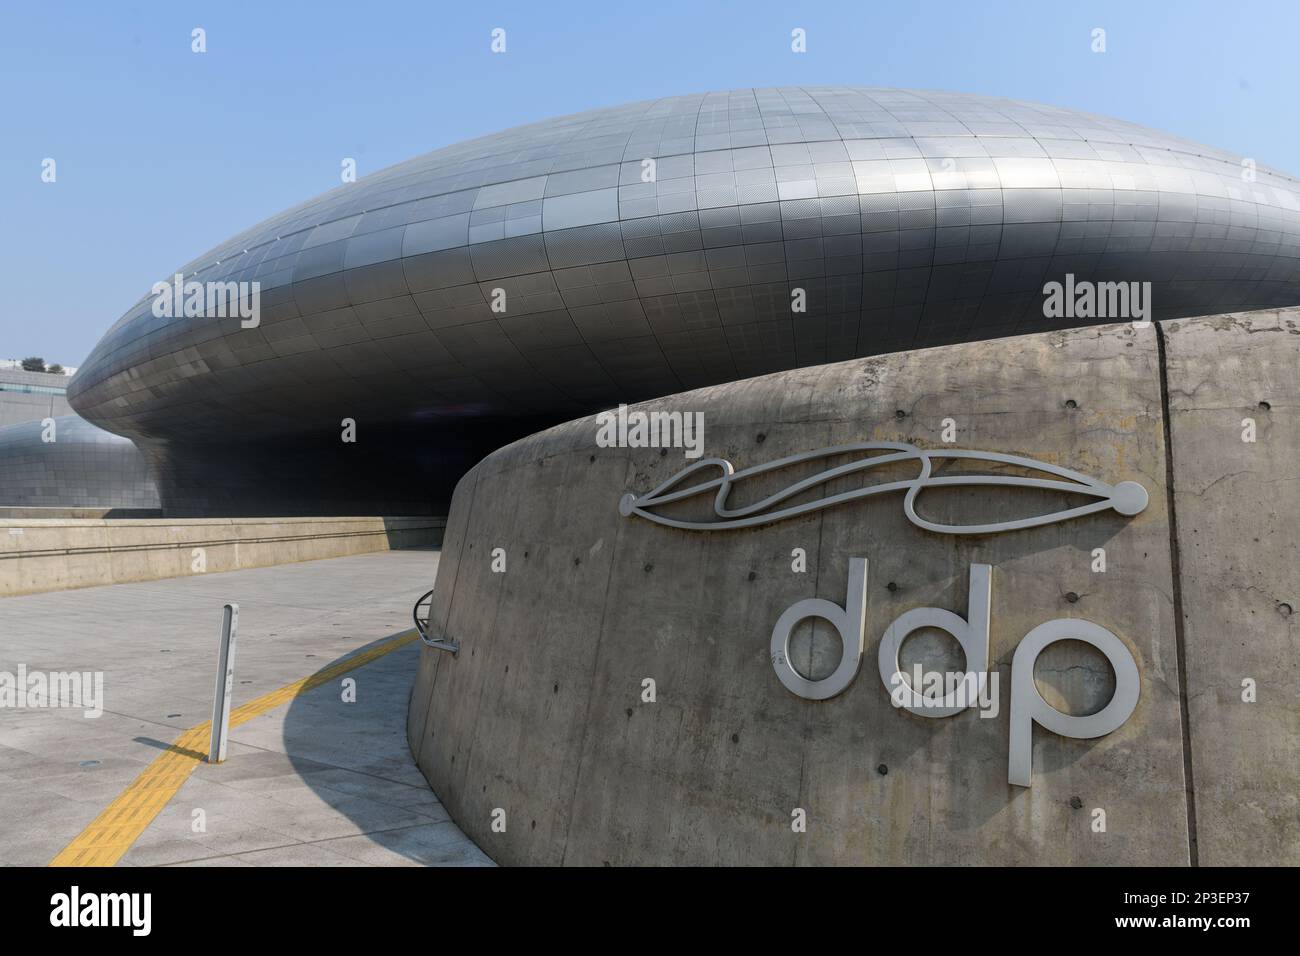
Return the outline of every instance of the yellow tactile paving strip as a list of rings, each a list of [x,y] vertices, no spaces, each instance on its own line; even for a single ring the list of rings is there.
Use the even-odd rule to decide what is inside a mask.
[[[159,756],[107,807],[51,861],[50,866],[114,866],[128,850],[184,783],[198,764],[206,761],[211,721],[206,721],[185,731]],[[230,711],[230,729],[234,728],[348,672],[412,642],[418,634],[412,630],[331,665],[307,677],[256,698]]]

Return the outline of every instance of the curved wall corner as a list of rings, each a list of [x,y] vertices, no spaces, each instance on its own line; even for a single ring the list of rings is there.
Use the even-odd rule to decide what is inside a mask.
[[[594,417],[567,423],[497,450],[463,477],[453,497],[430,620],[435,631],[461,642],[459,656],[424,648],[408,714],[408,737],[421,769],[458,824],[496,861],[507,864],[1165,864],[1300,861],[1295,815],[1299,778],[1294,622],[1276,606],[1298,596],[1294,536],[1281,529],[1300,509],[1294,474],[1300,435],[1277,412],[1298,402],[1296,315],[1292,312],[1043,333],[805,368],[676,395],[635,408],[704,413],[705,453],[744,468],[788,455],[855,441],[898,441],[937,451],[950,418],[957,448],[1026,456],[1110,482],[1141,482],[1150,504],[1133,518],[1107,510],[1062,523],[989,535],[955,536],[921,530],[905,518],[902,493],[882,494],[755,529],[682,531],[619,513],[622,495],[650,491],[689,463],[680,449],[598,447]],[[1032,787],[1008,785],[1010,667],[1017,644],[1032,628],[1057,617],[1086,619],[1113,631],[1137,661],[1141,693],[1131,718],[1107,737],[1074,740],[1034,727]],[[932,606],[966,617],[971,564],[992,565],[990,658],[1000,682],[998,714],[928,719],[894,708],[878,674],[876,651],[888,624],[908,609]],[[770,661],[772,625],[796,601],[817,596],[844,605],[850,557],[869,559],[864,656],[855,681],[832,700],[808,701],[784,689]],[[1099,654],[1072,642],[1044,650],[1034,674],[1046,699],[1080,714],[1097,710],[1110,698],[1112,673]],[[926,492],[917,509],[937,521],[1006,521],[1059,508],[1052,492],[972,488]],[[795,667],[817,678],[833,670],[841,649],[834,631],[806,630],[791,647]],[[1272,443],[1241,443],[1241,420],[1263,399],[1272,403],[1260,427]],[[933,663],[947,645],[920,634],[907,643]],[[1241,675],[1258,680],[1258,704],[1237,703]],[[1215,821],[1193,813],[1203,780]],[[1171,508],[1166,434],[1172,434],[1175,497]],[[1245,795],[1247,813],[1220,812],[1235,792]],[[807,552],[807,572],[791,569],[798,548]],[[852,478],[836,478],[832,493],[859,486]],[[1269,593],[1249,587],[1261,567]],[[1206,491],[1222,473],[1233,489]],[[645,680],[654,680],[655,702],[643,701]],[[733,493],[744,504],[768,490]],[[791,827],[802,809],[807,832]]]

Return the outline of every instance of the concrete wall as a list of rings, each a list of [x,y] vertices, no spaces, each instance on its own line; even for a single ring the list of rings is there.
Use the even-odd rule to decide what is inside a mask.
[[[706,533],[675,530],[618,514],[622,494],[648,491],[684,466],[681,450],[597,448],[593,418],[557,427],[493,453],[460,482],[449,517],[430,623],[463,646],[458,657],[425,649],[408,715],[408,736],[422,770],[459,825],[498,862],[514,864],[691,863],[1188,864],[1200,850],[1205,862],[1300,862],[1295,795],[1300,790],[1293,625],[1279,604],[1298,600],[1295,552],[1297,430],[1276,420],[1297,407],[1294,314],[1247,319],[1183,320],[1163,329],[1111,326],[897,354],[771,375],[671,397],[652,407],[706,413],[706,452],[742,467],[841,442],[887,439],[940,448],[944,418],[956,420],[958,447],[1031,456],[1108,481],[1141,481],[1151,504],[1133,519],[1109,511],[1056,525],[989,536],[936,536],[905,521],[901,494],[882,495],[762,528]],[[1007,785],[1009,666],[1017,643],[1034,626],[1057,617],[1089,619],[1115,632],[1135,656],[1142,682],[1136,711],[1120,729],[1097,740],[1071,740],[1035,727],[1032,788]],[[900,612],[928,605],[965,614],[970,563],[993,565],[991,656],[1001,682],[999,715],[926,719],[894,709],[875,669],[879,637]],[[866,647],[856,683],[831,701],[805,701],[782,688],[768,659],[772,624],[793,601],[818,595],[843,605],[849,557],[869,557]],[[1093,713],[1109,700],[1114,676],[1100,654],[1072,641],[1044,651],[1035,673],[1042,694],[1063,711]],[[1037,491],[1001,497],[982,489],[927,498],[923,511],[957,521],[1000,520],[1055,510],[1058,499]],[[828,674],[840,656],[837,636],[805,626],[792,648],[796,666],[814,678]],[[947,640],[920,633],[905,644],[905,659],[962,664]],[[1238,422],[1262,398],[1261,436],[1243,467]],[[1259,679],[1260,704],[1239,703],[1239,675]],[[1169,499],[1166,426],[1172,424],[1176,502]],[[1217,480],[1244,493],[1227,507],[1209,487]],[[807,573],[791,571],[793,548],[807,549]],[[657,703],[642,702],[643,678],[657,681]],[[794,809],[807,811],[807,833],[791,832]],[[505,549],[506,573],[491,571],[492,549]],[[495,808],[507,812],[504,834],[490,827]],[[1105,548],[1106,572],[1093,571],[1094,549]],[[1106,832],[1094,832],[1095,810],[1105,811]]]
[[[0,519],[0,596],[174,577],[195,574],[195,549],[203,549],[204,574],[379,551],[439,544],[445,520],[436,518],[341,517],[337,518],[155,519],[88,519],[18,518]]]
[[[1200,863],[1210,865],[1244,865],[1300,861],[1300,619],[1294,613],[1300,599],[1300,309],[1166,322],[1170,411],[1186,655],[1189,738]],[[1242,701],[1245,680],[1255,682],[1255,703]],[[1254,442],[1246,431],[1248,419],[1254,423]]]

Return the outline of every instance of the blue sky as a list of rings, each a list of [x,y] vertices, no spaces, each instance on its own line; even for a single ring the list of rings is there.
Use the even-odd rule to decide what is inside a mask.
[[[965,91],[1032,100],[1115,116],[1234,151],[1290,173],[1300,173],[1300,126],[1295,107],[1300,71],[1294,47],[1300,4],[1179,2],[867,2],[564,2],[496,3],[197,0],[161,2],[6,0],[0,10],[0,245],[5,300],[0,317],[0,358],[38,355],[76,366],[112,322],[160,277],[248,225],[338,185],[341,158],[356,157],[360,176],[432,149],[525,122],[643,98],[750,86],[848,84]],[[508,53],[494,57],[488,47],[493,27],[507,29]],[[208,53],[192,54],[189,35],[195,26],[207,30]],[[790,30],[807,30],[808,53],[790,53]],[[41,182],[41,162],[49,156],[57,161],[57,183]],[[1107,53],[1090,51],[1092,28],[1107,29]]]

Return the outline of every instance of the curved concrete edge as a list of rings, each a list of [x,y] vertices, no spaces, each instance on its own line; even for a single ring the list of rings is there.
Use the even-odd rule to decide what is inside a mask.
[[[1149,507],[1131,520],[1109,512],[1058,525],[967,539],[922,532],[904,519],[900,495],[883,495],[756,530],[686,533],[618,514],[621,495],[650,490],[685,465],[680,450],[597,448],[595,419],[573,421],[498,450],[463,477],[452,501],[430,623],[462,644],[459,657],[424,649],[408,713],[408,737],[421,770],[456,821],[496,861],[510,864],[693,863],[1156,864],[1300,862],[1295,806],[1300,784],[1293,627],[1276,605],[1298,592],[1294,537],[1276,529],[1300,508],[1294,475],[1300,436],[1276,411],[1300,405],[1295,310],[1172,322],[1160,327],[1109,326],[903,353],[787,372],[673,396],[638,408],[705,412],[707,456],[725,457],[741,468],[797,452],[857,440],[907,441],[939,448],[945,418],[955,420],[957,447],[1030,456],[1108,481],[1137,480],[1150,492]],[[1131,718],[1107,737],[1080,741],[1033,729],[1033,787],[1007,785],[1010,662],[1018,641],[1039,623],[1059,617],[1089,619],[1113,631],[1138,661],[1141,697]],[[993,565],[991,657],[1002,684],[1000,715],[927,719],[894,710],[875,670],[875,651],[887,624],[906,609],[930,605],[966,616],[968,570],[975,561]],[[819,596],[843,605],[850,556],[870,559],[863,663],[855,682],[832,701],[804,701],[781,687],[768,656],[772,623],[794,601]],[[1105,686],[1107,668],[1086,651],[1066,648],[1038,676],[1074,702]],[[1270,445],[1241,447],[1241,420],[1260,399],[1244,393],[1264,384],[1274,396]],[[958,494],[951,507],[976,506],[999,520],[1034,512],[1032,499],[979,500]],[[816,671],[839,658],[839,639],[814,633],[802,663]],[[1238,703],[1242,668],[1253,669],[1261,705]],[[1238,490],[1230,506],[1205,488],[1232,473]],[[1261,528],[1254,541],[1232,535],[1240,511]],[[1200,583],[1227,574],[1228,602]],[[1214,370],[1223,355],[1237,364],[1231,383]],[[807,573],[792,572],[792,549],[806,549]],[[642,701],[644,679],[656,681],[656,703]],[[504,549],[506,572],[492,571],[493,549]],[[1105,548],[1106,572],[1093,571],[1095,548]],[[806,813],[806,833],[790,826],[797,809]],[[1200,397],[1221,386],[1222,398],[1207,407]],[[1214,790],[1206,802],[1195,788],[1203,778]],[[1256,650],[1244,661],[1235,650],[1244,640]]]

